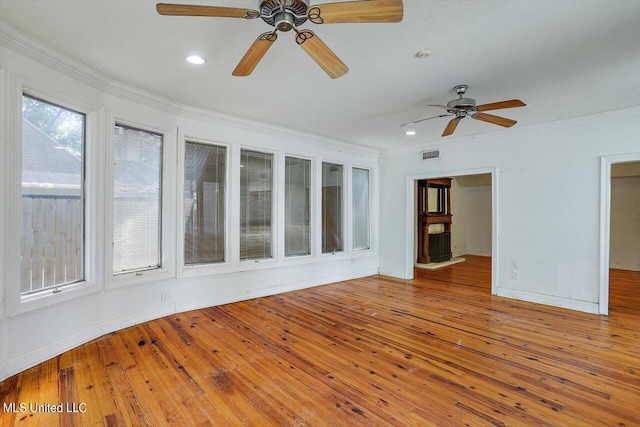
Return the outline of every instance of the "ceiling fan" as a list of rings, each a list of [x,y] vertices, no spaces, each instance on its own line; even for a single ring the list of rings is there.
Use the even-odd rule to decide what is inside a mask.
[[[474,119],[483,121],[505,127],[510,127],[516,124],[517,121],[485,113],[486,111],[527,106],[522,100],[515,99],[485,104],[477,105],[474,98],[462,98],[469,86],[465,85],[458,85],[453,88],[460,98],[449,101],[446,105],[429,105],[447,110],[448,114],[444,114],[418,120],[402,124],[401,126],[408,126],[423,121],[441,117],[456,116],[450,120],[442,135],[444,137],[453,134],[460,120],[468,116]]]
[[[349,69],[337,56],[313,31],[297,28],[307,21],[317,24],[344,23],[393,23],[403,21],[403,0],[364,0],[330,3],[310,6],[310,0],[258,0],[258,10],[242,8],[160,3],[156,5],[157,12],[162,15],[179,16],[198,16],[252,19],[260,18],[275,29],[259,36],[246,53],[233,72],[234,76],[249,76],[277,38],[277,31],[287,32],[293,29],[296,33],[296,41],[315,62],[332,78],[338,78],[347,73]]]

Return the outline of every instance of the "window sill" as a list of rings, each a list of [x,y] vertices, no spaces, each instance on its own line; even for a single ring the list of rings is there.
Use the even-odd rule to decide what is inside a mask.
[[[50,306],[97,292],[99,289],[98,285],[90,282],[80,282],[75,284],[61,287],[58,291],[54,292],[54,288],[26,296],[20,296],[19,301],[13,308],[10,314],[11,316],[18,315]]]
[[[107,288],[109,289],[135,285],[166,279],[174,278],[174,274],[169,270],[165,268],[155,268],[157,269],[141,270],[124,273],[115,274],[111,276],[107,283]]]

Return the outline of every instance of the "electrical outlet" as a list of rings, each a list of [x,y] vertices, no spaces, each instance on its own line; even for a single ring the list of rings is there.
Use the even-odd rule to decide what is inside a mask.
[[[515,269],[518,268],[519,264],[518,266],[518,260],[512,260],[511,263],[511,267]]]
[[[162,302],[165,302],[167,299],[167,297],[165,293],[161,293],[161,296],[160,297]]]
[[[517,280],[519,279],[519,276],[518,271],[512,271],[511,275],[512,277],[512,279]]]

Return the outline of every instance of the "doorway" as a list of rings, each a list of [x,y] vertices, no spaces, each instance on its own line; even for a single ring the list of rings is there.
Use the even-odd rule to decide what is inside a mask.
[[[617,294],[611,295],[611,273],[616,281],[614,285],[617,293],[618,286],[629,280],[635,283],[627,283],[623,286],[640,286],[637,282],[640,273],[635,274],[640,268],[640,219],[640,202],[637,197],[640,192],[640,152],[626,155],[610,156],[601,158],[600,241],[600,264],[599,281],[600,285],[599,302],[599,314],[608,315],[612,296],[616,305],[621,303],[619,297],[625,297]],[[628,278],[618,282],[619,272],[628,272]],[[627,299],[625,303],[634,304],[633,300]],[[636,290],[629,295],[638,294]]]
[[[407,206],[406,233],[407,241],[405,275],[406,279],[412,279],[414,275],[414,268],[417,263],[418,255],[418,211],[417,207],[418,193],[417,189],[419,181],[443,178],[452,178],[451,200],[452,212],[451,252],[455,256],[475,253],[482,256],[491,257],[491,294],[497,294],[498,249],[497,198],[497,168],[485,168],[462,171],[449,171],[436,173],[408,176],[406,184],[407,194]],[[481,222],[485,226],[477,226]],[[480,211],[485,213],[477,215]]]

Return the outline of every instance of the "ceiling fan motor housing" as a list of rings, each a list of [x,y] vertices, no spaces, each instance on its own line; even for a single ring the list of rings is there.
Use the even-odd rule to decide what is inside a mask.
[[[465,116],[469,112],[474,111],[476,104],[475,99],[469,98],[460,98],[448,102],[446,107],[451,107],[452,109],[447,111],[451,113],[463,113],[460,115]]]
[[[309,4],[309,0],[259,0],[259,9],[263,20],[268,24],[275,27],[277,30],[285,32],[290,30],[306,22],[306,14]]]

